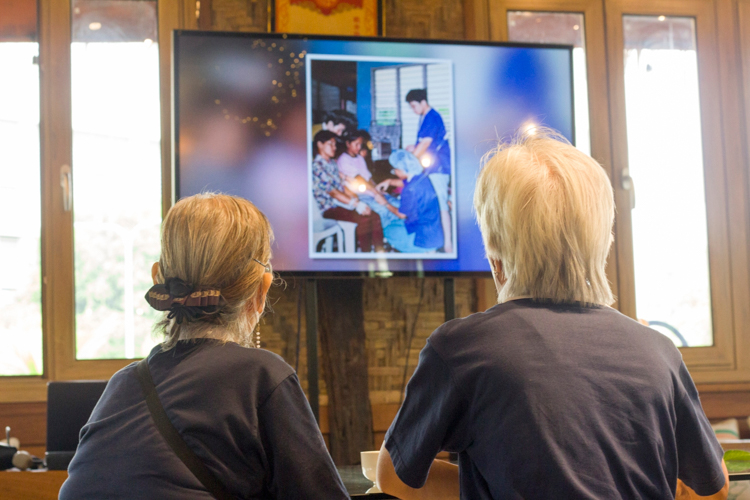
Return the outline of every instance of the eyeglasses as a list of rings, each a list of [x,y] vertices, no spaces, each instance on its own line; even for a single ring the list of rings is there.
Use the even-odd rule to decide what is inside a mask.
[[[264,267],[266,273],[272,273],[272,268],[270,262],[265,264],[258,260],[254,258],[251,259]]]

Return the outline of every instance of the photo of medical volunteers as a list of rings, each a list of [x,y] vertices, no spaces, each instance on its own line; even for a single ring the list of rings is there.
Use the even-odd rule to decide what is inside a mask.
[[[456,258],[455,221],[453,139],[453,82],[452,63],[440,60],[358,59],[309,54],[308,59],[308,87],[307,97],[309,148],[310,224],[309,245],[311,258],[372,258],[374,253],[383,258]]]

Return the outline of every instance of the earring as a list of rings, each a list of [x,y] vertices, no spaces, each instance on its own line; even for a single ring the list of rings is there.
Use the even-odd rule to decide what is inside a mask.
[[[251,343],[254,347],[259,348],[261,347],[261,340],[260,325],[261,315],[256,312],[256,322],[253,334],[251,336]]]

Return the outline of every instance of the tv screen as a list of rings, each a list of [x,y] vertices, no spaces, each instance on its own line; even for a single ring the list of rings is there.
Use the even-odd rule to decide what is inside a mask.
[[[397,274],[458,275],[490,271],[473,210],[473,189],[483,154],[520,129],[545,125],[573,140],[572,52],[569,47],[256,34],[177,31],[174,38],[175,193],[178,198],[212,190],[249,199],[268,216],[274,230],[273,269],[301,275],[354,274]]]

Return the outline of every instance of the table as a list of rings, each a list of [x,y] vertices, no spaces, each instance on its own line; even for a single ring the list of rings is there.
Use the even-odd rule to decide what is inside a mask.
[[[373,488],[373,483],[363,475],[361,466],[357,465],[351,466],[339,466],[337,469],[351,498],[356,499],[370,500],[391,499],[397,498],[382,492],[376,493],[366,493],[369,489]]]
[[[15,500],[57,500],[60,487],[67,477],[67,471],[50,471],[44,470],[23,472],[16,470],[0,471],[0,497]],[[367,490],[372,487],[372,483],[363,476],[360,466],[343,466],[337,468],[351,499],[368,500],[395,499],[394,497],[384,493],[376,493],[366,494]],[[730,481],[750,480],[750,473],[730,473]]]
[[[20,471],[16,470],[0,471],[0,498],[18,500],[57,500],[60,488],[67,477],[67,471],[48,471],[44,469],[36,471]],[[382,493],[367,494],[367,490],[372,488],[373,484],[363,476],[361,466],[343,466],[337,468],[351,498],[362,500],[394,499],[395,497]]]

